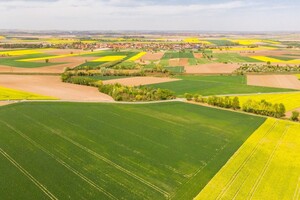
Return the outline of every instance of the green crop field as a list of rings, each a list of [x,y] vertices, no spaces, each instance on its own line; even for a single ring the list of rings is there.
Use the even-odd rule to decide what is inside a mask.
[[[178,58],[194,58],[194,57],[193,53],[187,52],[166,52],[163,57],[163,59],[167,59]]]
[[[257,60],[249,57],[242,56],[236,53],[214,53],[213,55],[217,60],[215,61],[220,62],[228,62],[237,63],[241,62],[239,63],[248,62],[261,62]]]
[[[60,64],[64,64],[62,63],[54,63],[48,62],[50,63],[42,62],[31,62],[17,61],[23,59],[37,58],[49,56],[51,55],[43,54],[30,54],[32,55],[16,56],[11,57],[5,58],[7,57],[0,58],[0,65],[11,66],[11,67],[26,68],[35,68],[49,66]]]
[[[218,46],[231,46],[235,45],[235,43],[231,41],[227,40],[205,40],[207,41],[214,44]]]
[[[295,60],[296,59],[292,57],[278,56],[268,56],[268,57],[280,60],[287,61]]]
[[[197,93],[203,95],[210,95],[233,94],[260,93],[275,92],[292,91],[294,90],[265,87],[251,86],[246,84],[246,76],[196,76],[190,75],[188,76],[175,76],[175,78],[183,79],[175,82],[169,82],[157,84],[149,85],[158,88],[169,89],[173,91],[178,95],[182,95],[186,93]]]
[[[85,57],[96,57],[113,56],[127,56],[122,60],[124,61],[129,59],[134,56],[138,54],[138,52],[134,52],[126,51],[122,52],[106,51],[100,51],[98,52],[91,52],[91,54],[84,54],[80,56]],[[107,61],[101,61],[97,62],[91,61],[90,62],[86,62],[82,64],[75,67],[77,69],[79,69],[86,66],[92,68],[100,67],[103,64],[109,62]]]
[[[265,120],[264,118],[189,104],[177,102],[169,103],[134,105],[127,104],[41,103],[24,103],[0,107],[0,167],[1,173],[0,186],[1,190],[0,199],[119,199],[193,199],[243,143]]]
[[[300,198],[300,140],[299,136],[300,124],[286,121],[272,119],[268,119],[242,146],[201,192],[196,199],[201,200],[226,199],[278,199],[287,200]]]

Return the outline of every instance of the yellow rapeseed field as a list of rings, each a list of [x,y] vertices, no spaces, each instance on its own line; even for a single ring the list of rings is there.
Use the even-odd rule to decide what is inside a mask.
[[[297,76],[300,81],[300,74],[296,74],[296,78]]]
[[[0,35],[0,40],[5,39],[5,37]]]
[[[107,62],[121,60],[125,58],[127,56],[103,56],[105,57],[101,57],[97,59],[93,60],[93,62]]]
[[[277,44],[281,44],[278,42],[270,40],[254,39],[228,39],[231,41],[235,43],[238,43],[242,45],[255,45],[261,43]]]
[[[77,56],[81,55],[82,54],[65,54],[63,55],[49,56],[36,58],[22,59],[16,61],[29,62],[42,60],[49,59],[64,58],[64,57]]]
[[[70,54],[56,55],[52,56],[40,57],[36,58],[22,59],[16,61],[20,61],[27,62],[36,61],[48,59],[50,60],[51,59],[61,58],[75,56],[79,56],[88,54],[92,54],[99,53],[99,51],[95,51],[93,52],[76,53]]]
[[[210,42],[203,40],[198,39],[200,38],[185,38],[183,41],[187,43],[197,43],[208,44],[212,44]]]
[[[44,41],[54,44],[58,44],[71,43],[78,42],[81,40],[77,39],[73,39],[69,38],[65,39],[61,38],[50,38],[48,39],[41,39]]]
[[[256,100],[256,101],[265,100],[274,104],[277,103],[283,103],[285,106],[287,111],[293,110],[300,107],[300,92],[293,92],[291,93],[265,94],[251,95],[239,96],[239,98],[241,105],[249,99]]]
[[[254,132],[230,159],[206,186],[194,200],[249,199],[280,199],[284,200],[299,199],[300,195],[300,138],[299,136],[300,124],[288,121],[268,118],[263,125]]]
[[[300,60],[294,60],[286,61],[278,59],[265,56],[251,56],[251,58],[265,62],[277,63],[292,64],[300,64]]]
[[[8,88],[0,87],[0,100],[57,100],[57,98],[55,98],[47,96],[40,95],[32,93],[21,91]]]
[[[259,47],[250,48],[248,47],[236,47],[226,48],[225,50],[229,51],[253,51],[268,50],[273,50],[277,49],[273,47],[261,46]],[[213,50],[217,52],[221,51],[218,49]],[[223,51],[224,51],[224,49],[222,50]]]
[[[38,54],[43,53],[39,50],[34,49],[30,50],[26,49],[27,50],[23,50],[7,51],[0,51],[0,55],[1,55],[5,54],[3,55],[18,56],[27,55],[34,54]]]
[[[136,55],[128,59],[128,61],[135,61],[139,59],[147,53],[145,52],[141,52]]]

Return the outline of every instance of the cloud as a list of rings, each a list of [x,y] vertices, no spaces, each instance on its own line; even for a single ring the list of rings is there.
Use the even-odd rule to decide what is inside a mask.
[[[135,29],[142,30],[157,29],[161,30],[166,29],[187,29],[192,30],[196,29],[209,30],[227,30],[251,27],[255,27],[255,22],[257,22],[257,30],[266,27],[275,29],[276,25],[276,17],[281,20],[278,12],[286,18],[292,17],[283,27],[287,27],[300,29],[299,24],[294,21],[300,16],[296,12],[299,7],[299,3],[295,3],[291,0],[280,1],[276,0],[265,0],[263,1],[253,0],[187,0],[183,1],[179,0],[40,0],[0,0],[0,18],[6,19],[0,21],[0,27],[13,29],[17,28],[34,29],[73,29],[77,30],[94,29]],[[275,16],[271,21],[270,16]],[[263,23],[269,24],[263,27]]]

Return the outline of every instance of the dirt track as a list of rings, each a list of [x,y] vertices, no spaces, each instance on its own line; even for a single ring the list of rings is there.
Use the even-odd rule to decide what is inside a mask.
[[[49,76],[27,75],[0,75],[0,86],[15,89],[21,90],[25,91],[48,96],[56,97],[62,100],[70,100],[93,101],[114,101],[111,97],[105,94],[99,92],[97,88],[66,83],[62,83],[59,76]]]
[[[292,75],[248,75],[247,78],[247,84],[250,85],[259,86],[272,87],[281,88],[296,89],[300,90],[300,82],[297,78],[296,76]]]
[[[168,78],[152,77],[133,77],[131,78],[124,78],[111,80],[103,81],[104,84],[110,84],[119,83],[123,85],[130,86],[135,86],[144,85],[160,83],[176,81],[181,80],[179,79]]]
[[[239,65],[237,64],[226,64],[218,63],[215,63],[211,64],[205,64],[194,66],[185,66],[185,70],[187,74],[227,74],[232,73],[235,69],[239,68]]]

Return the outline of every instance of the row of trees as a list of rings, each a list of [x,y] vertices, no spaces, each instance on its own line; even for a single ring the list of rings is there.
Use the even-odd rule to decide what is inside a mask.
[[[149,101],[166,100],[175,99],[176,97],[172,91],[165,89],[156,89],[148,87],[145,87],[141,86],[137,87],[125,86],[117,83],[115,84],[100,84],[98,87],[100,92],[110,95],[114,100],[119,101]]]
[[[293,66],[288,65],[284,66],[274,65],[267,65],[249,64],[245,64],[243,65],[234,71],[238,74],[251,73],[260,73],[277,72],[275,73],[284,72],[300,72],[300,64],[298,67],[297,65]]]
[[[246,112],[257,114],[274,117],[279,118],[285,116],[286,111],[285,107],[282,103],[278,104],[273,104],[264,100],[258,101],[257,101],[250,99],[241,105],[240,106],[240,101],[238,97],[235,97],[231,98],[227,96],[226,97],[212,96],[207,97],[203,97],[199,95],[194,95],[186,93],[185,96],[188,101],[192,100],[196,102],[205,103],[210,105],[219,107],[232,109],[237,110],[239,109]],[[295,112],[294,117],[295,118],[299,118],[297,117]]]
[[[186,93],[185,96],[187,99],[188,100],[192,100],[196,102],[205,103],[209,104],[210,105],[225,108],[230,108],[236,110],[236,109],[240,109],[240,105],[239,98],[237,97],[231,98],[227,96],[225,97],[212,96],[206,97],[201,97],[203,96],[196,94],[197,95],[193,95]]]
[[[82,85],[85,85],[89,86],[98,87],[99,91],[106,94],[110,95],[114,100],[119,101],[148,101],[167,100],[174,99],[176,98],[175,93],[171,91],[166,89],[158,89],[147,87],[141,86],[137,87],[125,86],[117,83],[115,84],[103,84],[101,80],[94,79],[89,77],[79,76],[73,76],[69,73],[64,73],[61,77],[62,81],[65,82]]]
[[[264,100],[258,101],[254,101],[256,100],[249,99],[242,105],[242,109],[243,111],[257,114],[269,116],[279,118],[285,116],[285,114],[286,110],[284,105],[282,103],[278,104],[273,104]]]

